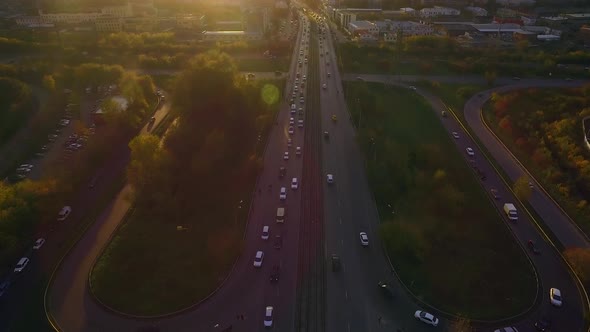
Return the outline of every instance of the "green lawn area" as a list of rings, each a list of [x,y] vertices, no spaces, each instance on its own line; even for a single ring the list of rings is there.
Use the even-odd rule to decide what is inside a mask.
[[[280,57],[275,59],[257,58],[236,58],[236,62],[238,66],[238,71],[266,72],[279,71],[284,72],[288,70],[290,58],[288,57]]]
[[[178,231],[175,224],[162,222],[162,219],[171,216],[155,216],[143,214],[138,210],[132,210],[95,265],[90,276],[92,292],[100,301],[117,310],[131,314],[148,316],[165,314],[185,308],[203,299],[213,292],[227,276],[242,247],[242,237],[247,217],[256,176],[243,179],[243,185],[237,185],[232,190],[240,190],[240,199],[221,201],[214,205],[194,208],[198,214],[187,218],[214,221],[193,223],[187,220],[187,229]],[[264,100],[281,99],[280,93],[285,84],[284,80],[264,80],[259,83],[261,87],[272,85],[277,89],[260,88]],[[262,139],[257,149],[259,157],[264,149],[264,144],[274,121],[260,134]],[[278,105],[269,108],[274,114],[278,109]],[[274,91],[280,95],[273,95]]]
[[[455,146],[426,101],[407,89],[394,88],[372,83],[348,82],[344,85],[352,117],[358,125],[359,109],[363,109],[358,139],[365,153],[370,184],[375,196],[381,219],[380,233],[396,270],[406,285],[421,299],[445,311],[463,315],[472,319],[495,319],[520,313],[530,306],[535,298],[536,284],[532,266],[508,230],[498,212],[494,209],[471,169]]]

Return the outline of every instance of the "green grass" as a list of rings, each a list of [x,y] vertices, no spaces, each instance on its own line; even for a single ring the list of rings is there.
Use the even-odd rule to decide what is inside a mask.
[[[250,58],[237,58],[236,61],[239,71],[266,72],[276,71],[280,71],[284,72],[288,70],[290,57],[281,57],[274,59]]]
[[[165,314],[185,308],[205,298],[220,285],[229,272],[242,247],[242,236],[246,222],[251,199],[250,195],[256,180],[255,175],[245,180],[241,195],[243,201],[239,210],[235,201],[218,202],[215,206],[201,207],[193,218],[214,221],[209,223],[187,222],[188,230],[176,231],[176,224],[162,223],[163,216],[157,217],[142,214],[140,210],[132,210],[122,224],[96,263],[91,273],[90,278],[92,292],[100,301],[117,310],[130,314],[147,316]],[[261,141],[257,150],[259,158],[262,153],[265,141],[274,121],[261,133]],[[286,80],[263,80],[259,85],[272,84],[278,87],[278,91],[282,91]],[[275,115],[279,105],[268,107]],[[278,101],[283,98],[279,94]]]
[[[375,196],[382,221],[380,232],[396,270],[406,285],[421,299],[445,311],[466,316],[472,319],[495,319],[520,313],[528,308],[535,299],[535,279],[532,266],[508,230],[498,212],[494,209],[475,176],[427,103],[417,95],[406,89],[392,88],[377,84],[350,82],[346,84],[346,94],[353,119],[358,123],[359,114],[356,99],[360,99],[363,114],[358,139],[365,153],[370,184]],[[375,138],[375,145],[371,145],[371,137]]]

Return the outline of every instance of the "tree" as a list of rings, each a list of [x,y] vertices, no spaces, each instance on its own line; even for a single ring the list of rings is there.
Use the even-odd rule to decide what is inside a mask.
[[[474,331],[469,320],[468,319],[463,317],[459,317],[450,324],[448,332],[470,332]]]
[[[43,78],[43,85],[46,89],[50,91],[54,91],[56,86],[56,84],[55,80],[52,75],[45,75]]]
[[[491,86],[494,84],[497,77],[497,75],[495,71],[486,71],[485,74],[485,78],[488,85]]]
[[[584,248],[572,248],[564,250],[564,255],[567,260],[581,280],[586,283],[590,282],[590,249]]]
[[[513,190],[517,198],[522,201],[526,201],[531,197],[532,193],[532,189],[529,185],[529,178],[526,176],[521,176],[521,177],[517,179],[513,185]]]

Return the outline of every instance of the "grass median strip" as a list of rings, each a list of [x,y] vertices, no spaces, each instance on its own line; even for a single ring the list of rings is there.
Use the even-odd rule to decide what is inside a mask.
[[[426,101],[410,90],[370,83],[348,82],[345,86],[347,99],[353,120],[358,128],[358,139],[365,153],[370,184],[375,196],[382,221],[380,232],[396,270],[406,285],[422,300],[447,312],[463,315],[472,319],[497,319],[521,313],[531,305],[535,297],[536,285],[532,267],[494,209],[468,166]]]

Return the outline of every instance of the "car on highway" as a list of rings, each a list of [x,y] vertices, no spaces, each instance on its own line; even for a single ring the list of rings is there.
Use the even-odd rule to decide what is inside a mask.
[[[261,267],[263,262],[264,256],[264,252],[262,251],[257,251],[255,256],[253,266],[256,267]]]
[[[409,86],[409,89],[413,91],[416,91],[418,89],[414,86]]]
[[[330,184],[334,183],[334,178],[332,174],[327,174],[327,183]]]
[[[304,101],[304,97],[300,97],[299,101],[302,105],[303,104],[305,100]]]
[[[291,125],[291,126],[295,124],[294,118],[292,117],[290,117],[289,120],[289,125]]]
[[[274,239],[273,247],[276,249],[281,249],[282,247],[283,240],[281,235],[276,235]]]
[[[369,240],[367,234],[364,232],[360,232],[359,235],[360,240],[361,244],[361,245],[365,247],[369,245]]]
[[[285,160],[289,160],[289,153],[287,150],[285,153],[284,151],[283,159]]]
[[[279,196],[280,200],[286,200],[287,195],[286,190],[286,188],[285,187],[281,187],[280,191],[280,195]]]
[[[466,150],[467,155],[470,156],[474,156],[474,151],[471,147],[467,147]]]
[[[4,279],[0,284],[0,297],[2,297],[6,292],[10,286],[11,283],[9,279]]]
[[[261,239],[266,240],[270,239],[269,238],[269,226],[264,225],[262,230]]]
[[[280,266],[276,265],[274,265],[271,272],[270,279],[271,282],[278,282],[280,277]]]
[[[267,329],[268,328],[272,327],[273,323],[273,307],[271,306],[267,306],[265,312],[264,325]]]
[[[562,306],[562,299],[561,292],[559,289],[555,288],[551,288],[550,291],[550,301],[553,306],[560,307]]]
[[[57,220],[59,221],[63,221],[67,219],[70,214],[72,210],[70,206],[64,206],[60,211],[58,214],[58,216]]]
[[[427,312],[419,310],[415,312],[414,317],[419,320],[425,323],[433,326],[437,326],[439,322],[439,319],[438,319],[431,314]]]
[[[300,156],[302,151],[301,149],[302,148],[298,146],[297,148],[296,146],[296,156]]]
[[[334,113],[331,117],[331,118],[333,122],[337,122],[337,117]]]
[[[298,128],[303,128],[304,126],[304,121],[301,119],[299,119],[298,122]]]
[[[490,188],[490,193],[493,198],[497,200],[500,199],[501,195],[500,197],[498,190],[494,188],[492,188],[491,190]]]
[[[332,271],[335,272],[339,271],[341,266],[341,262],[339,256],[335,254],[332,254],[331,259],[331,261]]]
[[[518,330],[514,327],[505,327],[503,328],[502,328],[494,330],[494,332],[518,332]]]
[[[287,147],[290,147],[288,148],[292,147],[292,139],[290,138],[288,138],[287,143]]]
[[[395,294],[394,293],[392,288],[386,283],[382,281],[378,281],[378,286],[384,295],[389,298],[393,298]]]
[[[286,176],[286,168],[284,167],[280,167],[279,170],[279,178],[282,178]]]
[[[291,189],[295,190],[298,189],[298,179],[296,178],[292,178],[291,187]]]
[[[39,249],[44,245],[45,241],[45,239],[44,238],[40,238],[36,240],[34,245],[33,248],[34,250],[38,250]]]
[[[30,260],[26,257],[22,257],[17,264],[14,269],[15,274],[16,273],[19,273],[23,271],[26,267],[28,264]]]
[[[458,133],[454,131],[453,130],[452,135],[455,139],[459,139],[460,137]]]
[[[329,71],[327,74],[328,77],[331,77],[331,73]]]
[[[324,83],[322,86],[323,89],[327,89],[327,85]]]
[[[323,133],[325,139],[328,140],[329,138],[329,132],[328,131],[324,131],[324,135]]]
[[[536,255],[539,255],[541,253],[539,249],[537,247],[534,241],[533,240],[529,240],[527,244],[527,245],[532,252]]]
[[[520,77],[512,77],[513,80],[520,80]]]

